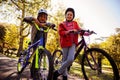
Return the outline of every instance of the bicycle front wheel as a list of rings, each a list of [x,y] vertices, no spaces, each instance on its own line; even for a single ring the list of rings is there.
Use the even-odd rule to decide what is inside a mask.
[[[48,50],[44,49],[45,50],[41,53],[40,51],[39,65],[39,71],[38,72],[39,76],[39,80],[52,80],[53,68],[53,63],[51,54]]]
[[[20,72],[21,72],[21,71],[23,67],[26,63],[26,59],[27,55],[25,54],[21,54],[18,60],[17,67],[17,71]],[[25,53],[24,51],[23,53]]]
[[[82,61],[81,66],[82,64],[82,70],[85,80],[118,80],[119,78],[119,73],[116,65],[114,61],[107,52],[104,51],[104,50],[96,48],[92,48],[88,50],[84,53],[86,54],[83,54]]]
[[[54,67],[54,70],[56,70],[60,68],[62,63],[62,58],[63,54],[61,50],[55,50],[53,53],[53,59],[54,65],[53,63]]]

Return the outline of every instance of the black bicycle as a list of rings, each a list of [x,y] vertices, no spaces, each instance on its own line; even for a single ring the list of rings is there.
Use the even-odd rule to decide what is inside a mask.
[[[81,65],[81,67],[85,80],[118,80],[119,78],[119,72],[116,65],[114,61],[108,53],[102,49],[98,48],[90,48],[86,43],[84,37],[84,33],[86,32],[91,33],[91,31],[87,30],[81,30],[77,32],[77,34],[81,34],[81,39],[78,44],[76,48],[75,57],[74,59],[76,59],[81,52],[83,53],[82,56],[81,63],[79,62]],[[55,70],[59,68],[61,66],[62,62],[62,54],[63,54],[61,50],[55,50],[53,54],[54,68]],[[68,72],[69,70],[72,65],[68,67]],[[92,33],[96,33],[94,32],[92,31]]]

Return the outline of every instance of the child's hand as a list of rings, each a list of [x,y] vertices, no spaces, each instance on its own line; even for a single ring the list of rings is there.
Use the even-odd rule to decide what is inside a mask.
[[[79,30],[73,29],[74,33],[78,31]]]
[[[75,29],[71,30],[67,31],[70,33],[76,33],[78,31]]]
[[[46,27],[47,26],[51,28],[54,28],[55,26],[55,24],[51,23],[46,23]]]
[[[74,33],[75,30],[69,30],[65,32],[67,33],[66,34]]]

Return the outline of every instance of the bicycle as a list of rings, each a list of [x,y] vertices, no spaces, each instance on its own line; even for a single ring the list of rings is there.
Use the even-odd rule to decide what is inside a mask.
[[[118,80],[119,78],[119,73],[116,65],[114,61],[110,55],[105,51],[103,49],[97,48],[90,48],[87,44],[84,38],[84,33],[86,32],[91,33],[91,31],[87,30],[81,30],[77,32],[77,34],[81,34],[81,39],[78,43],[78,44],[76,48],[75,55],[74,59],[76,59],[80,53],[81,52],[83,52],[82,56],[81,63],[78,64],[81,64],[81,67],[83,75],[85,79],[86,80],[102,80],[100,79],[105,80]],[[54,69],[58,69],[62,63],[62,56],[63,52],[60,50],[56,50],[55,52],[54,50],[53,57]],[[68,72],[70,69],[70,68],[72,65],[68,67]],[[95,32],[92,31],[92,33],[96,34],[95,33]]]
[[[52,72],[53,70],[53,66],[52,57],[50,51],[49,51],[44,47],[43,46],[44,42],[43,42],[44,40],[42,36],[38,41],[33,44],[30,45],[27,50],[23,51],[20,55],[19,59],[18,60],[17,67],[18,75],[17,80],[27,79],[27,76],[26,78],[23,74],[22,76],[23,71],[25,71],[25,70],[29,64],[31,64],[34,57],[35,56],[36,56],[35,63],[35,68],[39,69],[38,70],[38,73],[34,73],[33,78],[33,80],[36,80],[37,77],[37,80],[52,80],[52,74],[50,74],[54,72]],[[48,32],[49,28],[50,27],[46,27],[46,29],[37,27],[41,31],[44,33],[44,32]],[[30,52],[32,48],[33,49],[34,46],[38,46],[37,47],[34,53],[31,54]],[[56,25],[52,26],[55,27],[55,26]],[[52,29],[56,30],[53,28],[52,28]]]

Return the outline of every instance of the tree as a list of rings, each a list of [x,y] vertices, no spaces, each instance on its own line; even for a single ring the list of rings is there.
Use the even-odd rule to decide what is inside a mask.
[[[0,52],[3,52],[3,45],[6,32],[6,28],[2,25],[0,23]]]
[[[12,24],[7,24],[6,27],[6,31],[5,40],[5,44],[6,42],[10,49],[11,48],[18,48],[18,34],[19,36],[18,27],[16,25]]]
[[[117,28],[115,29],[117,33],[120,33],[120,28]]]
[[[109,37],[108,38],[106,41],[101,43],[100,46],[105,49],[108,53],[113,59],[116,63],[119,69],[120,67],[120,33],[119,33],[115,35],[112,35]]]
[[[18,55],[19,57],[19,53],[23,48],[23,44],[24,38],[28,36],[30,32],[29,33],[29,30],[27,34],[24,34],[24,31],[27,27],[28,29],[28,26],[24,26],[24,25],[23,21],[22,21],[25,16],[31,14],[32,14],[33,17],[39,9],[39,8],[43,7],[41,8],[46,8],[50,5],[48,5],[50,1],[51,0],[43,0],[39,1],[41,0],[27,1],[23,0],[17,1],[11,0],[12,3],[16,6],[17,10],[19,10],[21,13],[19,17],[18,18],[20,19],[20,23],[19,36],[19,44]]]

